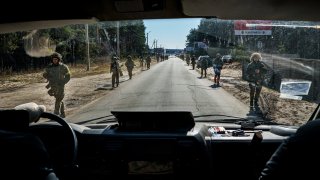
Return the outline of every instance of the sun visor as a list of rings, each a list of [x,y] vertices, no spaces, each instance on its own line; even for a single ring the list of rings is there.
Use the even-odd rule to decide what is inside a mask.
[[[117,0],[113,3],[115,4],[116,11],[124,13],[133,12],[140,12],[155,11],[164,10],[164,4],[165,4],[164,0]]]
[[[38,21],[22,22],[8,23],[0,24],[0,34],[16,32],[21,31],[26,31],[38,29],[44,29],[61,27],[69,25],[80,24],[91,24],[99,22],[94,18],[91,19],[87,19],[63,20],[58,20]]]
[[[240,0],[242,1],[236,0],[181,0],[182,8],[185,15],[192,17],[216,17],[222,19],[231,19],[233,20],[238,19],[257,20],[255,19],[266,20],[320,20],[319,12],[318,8],[320,4],[320,1],[308,0],[294,0],[296,1],[280,0],[276,1],[272,0]]]

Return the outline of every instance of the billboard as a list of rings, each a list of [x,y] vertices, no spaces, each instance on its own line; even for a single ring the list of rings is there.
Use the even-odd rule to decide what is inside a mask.
[[[286,79],[282,80],[280,88],[280,98],[285,98],[289,99],[302,100],[302,96],[304,95],[308,95],[312,83],[311,81],[301,80],[284,80]]]
[[[194,42],[195,48],[197,48],[208,49],[207,43],[206,45],[204,42]]]
[[[235,22],[234,20],[234,25],[235,35],[271,35],[272,33],[272,21],[260,20],[236,20]]]
[[[187,47],[184,49],[188,52],[194,51],[194,48],[192,47]]]

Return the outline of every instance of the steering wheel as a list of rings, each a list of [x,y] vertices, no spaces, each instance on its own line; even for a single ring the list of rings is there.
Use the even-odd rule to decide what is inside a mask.
[[[70,167],[71,168],[76,167],[76,160],[78,149],[78,143],[77,138],[72,128],[71,127],[65,120],[58,116],[54,114],[46,112],[43,112],[40,116],[40,117],[49,119],[54,121],[61,125],[65,129],[69,139],[71,147],[71,155],[72,155],[70,160],[71,161],[66,163],[66,167]]]

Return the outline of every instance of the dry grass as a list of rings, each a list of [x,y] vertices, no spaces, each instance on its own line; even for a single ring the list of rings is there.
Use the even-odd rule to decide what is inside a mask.
[[[46,81],[42,76],[43,70],[35,70],[33,71],[17,73],[10,71],[3,72],[0,76],[0,91],[5,91],[16,88],[22,87],[28,84],[37,83],[42,83]],[[95,75],[107,73],[109,73],[110,69],[110,63],[105,63],[107,62],[101,60],[94,63],[92,63],[89,71],[87,71],[87,65],[85,64],[79,64],[76,66],[72,66],[68,64],[67,64],[70,70],[72,79],[73,78],[78,78]],[[136,67],[139,67],[139,63],[138,59],[133,60],[135,61]],[[123,66],[122,69],[125,69],[124,65],[124,61],[122,61]]]
[[[43,70],[35,70],[37,71],[33,71],[18,73],[14,73],[3,75],[0,76],[0,90],[10,89],[14,88],[18,88],[24,86],[28,84],[37,83],[41,83],[47,81],[42,77]],[[69,66],[69,68],[71,72],[71,77],[73,78],[77,78],[87,76],[95,75],[109,72],[109,65],[101,63],[97,64],[92,64],[91,67],[90,71],[87,71],[87,66],[82,64],[81,65],[73,66]]]
[[[97,64],[92,64],[89,71],[87,70],[87,66],[82,64],[75,67],[69,67],[71,73],[71,77],[76,78],[78,78],[88,76],[100,74],[107,73],[109,73],[109,68],[110,68],[109,64],[101,63]]]
[[[261,96],[264,100],[267,106],[269,114],[267,116],[268,119],[274,122],[282,124],[293,125],[300,125],[305,123],[311,115],[317,106],[316,103],[309,102],[301,100],[301,101],[289,99],[280,98],[280,92],[264,87],[262,89]],[[233,79],[221,79],[225,84],[221,87],[223,88],[235,97],[244,103],[249,107],[249,89],[248,85],[246,81],[242,80],[241,76],[241,64],[239,63],[232,64],[234,65],[225,66],[222,72],[222,76],[226,77],[230,77]]]

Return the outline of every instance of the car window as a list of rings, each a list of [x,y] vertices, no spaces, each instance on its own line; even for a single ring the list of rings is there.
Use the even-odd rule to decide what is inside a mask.
[[[213,114],[246,118],[255,118],[274,123],[299,126],[306,122],[315,109],[320,97],[319,88],[320,81],[319,66],[320,51],[319,49],[320,35],[318,22],[294,21],[244,20],[225,20],[205,18],[196,18],[192,19],[180,19],[109,21],[86,25],[78,24],[49,29],[38,29],[4,34],[0,35],[1,50],[0,57],[0,92],[0,108],[10,108],[23,103],[32,102],[46,105],[48,111],[66,118],[69,122],[80,123],[89,123],[104,122],[113,110],[132,111],[190,111],[196,116]],[[193,60],[207,59],[209,63],[205,66],[195,66]],[[219,60],[232,57],[232,63],[222,65]],[[59,63],[53,63],[55,57]],[[59,54],[53,57],[55,52]]]

